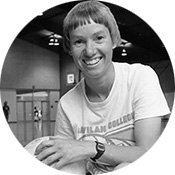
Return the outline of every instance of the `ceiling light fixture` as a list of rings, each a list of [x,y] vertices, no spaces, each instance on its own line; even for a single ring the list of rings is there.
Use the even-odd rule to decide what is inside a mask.
[[[127,56],[127,53],[125,48],[123,48],[122,51],[121,56]]]
[[[61,43],[59,43],[59,39],[60,39],[63,37],[57,34],[51,34],[49,38],[49,42],[48,45],[53,46],[57,46]]]

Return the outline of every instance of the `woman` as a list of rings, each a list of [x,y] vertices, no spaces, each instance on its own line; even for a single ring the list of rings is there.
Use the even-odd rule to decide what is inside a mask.
[[[126,63],[112,63],[113,49],[119,45],[121,40],[120,34],[115,20],[109,9],[103,4],[97,1],[86,1],[78,4],[69,12],[64,21],[64,43],[65,49],[73,58],[78,69],[80,69],[84,77],[76,86],[61,98],[58,106],[58,110],[56,118],[55,131],[56,136],[40,144],[36,150],[37,158],[45,163],[49,165],[56,161],[55,168],[60,169],[66,165],[74,163],[84,163],[86,170],[92,174],[96,174],[111,171],[134,161],[144,154],[156,141],[160,135],[161,129],[161,117],[169,113],[169,110],[163,94],[156,74],[150,67],[139,64],[130,65]]]

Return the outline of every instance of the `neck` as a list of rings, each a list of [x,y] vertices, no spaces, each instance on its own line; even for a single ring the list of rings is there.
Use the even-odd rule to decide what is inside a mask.
[[[110,92],[114,81],[115,75],[115,73],[113,65],[112,65],[110,69],[102,76],[96,79],[85,78],[85,86],[86,94],[90,101],[98,102],[103,101],[107,98]]]

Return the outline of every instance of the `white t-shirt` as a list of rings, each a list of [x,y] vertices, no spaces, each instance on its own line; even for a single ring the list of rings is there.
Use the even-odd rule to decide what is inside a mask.
[[[58,135],[62,138],[72,138],[78,140],[96,140],[104,143],[113,144],[121,146],[129,146],[134,145],[134,137],[133,132],[134,126],[134,122],[138,120],[154,117],[163,116],[170,112],[160,86],[158,78],[155,72],[149,66],[145,66],[140,64],[113,63],[115,70],[115,77],[113,85],[109,95],[103,102],[90,102],[87,97],[85,91],[85,83],[83,79],[71,90],[64,95],[60,100],[57,113],[55,127],[55,135]]]

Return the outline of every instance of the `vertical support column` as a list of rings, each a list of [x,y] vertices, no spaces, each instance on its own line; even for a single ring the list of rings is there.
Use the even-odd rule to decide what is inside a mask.
[[[35,87],[33,84],[32,89],[32,112],[31,110],[33,124],[32,126],[33,134],[33,139],[35,139],[35,135],[34,132],[35,134],[34,130],[35,132],[34,121],[34,97]]]

